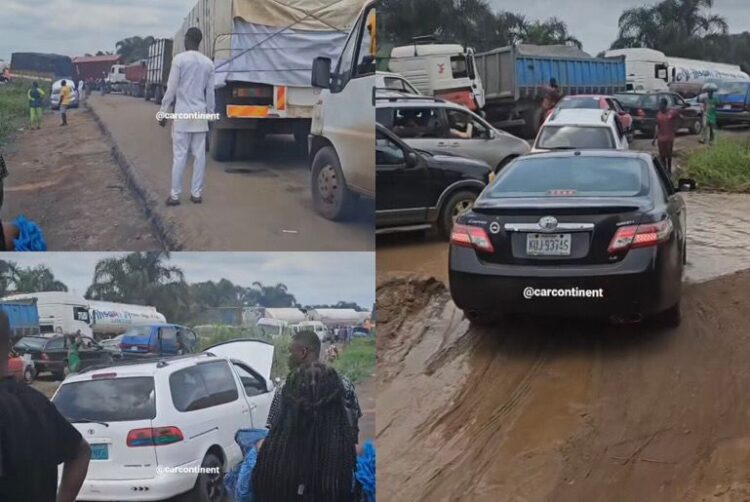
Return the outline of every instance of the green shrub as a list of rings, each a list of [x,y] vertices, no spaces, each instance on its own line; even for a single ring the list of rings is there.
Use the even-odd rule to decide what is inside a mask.
[[[20,80],[9,84],[0,85],[0,145],[3,145],[8,139],[11,132],[21,126],[23,122],[28,116],[28,107],[27,92],[30,84],[24,81]]]
[[[339,358],[333,364],[334,368],[340,373],[348,377],[354,384],[372,375],[375,371],[376,359],[376,350],[375,337],[371,336],[366,338],[355,338],[348,346],[344,346],[341,350]]]

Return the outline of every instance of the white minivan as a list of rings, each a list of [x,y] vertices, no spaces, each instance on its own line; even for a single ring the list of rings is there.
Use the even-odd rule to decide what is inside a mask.
[[[95,368],[67,377],[51,399],[62,415],[74,425],[91,447],[91,462],[78,500],[127,501],[144,501],[161,500],[190,492],[191,500],[208,501],[223,500],[223,473],[242,461],[242,454],[234,436],[239,429],[265,427],[275,389],[271,377],[275,346],[262,340],[240,339],[216,345],[199,354]],[[198,473],[200,467],[212,469]]]
[[[324,217],[333,220],[346,219],[354,214],[358,197],[374,200],[375,194],[375,96],[376,60],[370,30],[374,30],[375,1],[367,1],[351,31],[337,63],[332,71],[332,59],[320,57],[313,62],[312,85],[319,90],[318,99],[314,107],[309,147],[311,163],[311,188],[314,207]]]

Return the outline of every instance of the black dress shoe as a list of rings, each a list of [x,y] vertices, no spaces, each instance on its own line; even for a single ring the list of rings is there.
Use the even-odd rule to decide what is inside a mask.
[[[173,197],[168,197],[168,198],[166,201],[166,205],[169,206],[177,206],[181,203],[179,199],[171,198]]]
[[[202,202],[202,197],[198,196],[200,197],[191,196],[190,201],[196,204],[201,204]]]

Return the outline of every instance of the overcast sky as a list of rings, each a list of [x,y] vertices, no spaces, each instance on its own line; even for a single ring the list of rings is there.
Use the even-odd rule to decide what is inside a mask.
[[[584,50],[593,55],[608,48],[617,36],[618,20],[623,10],[634,7],[657,4],[657,1],[629,0],[487,0],[497,10],[505,10],[524,15],[530,20],[545,19],[555,16],[567,23],[570,33],[582,41]],[[750,30],[750,0],[715,0],[712,13],[725,17],[729,25],[730,32],[737,33]]]
[[[373,306],[375,295],[375,261],[373,253],[359,252],[303,252],[247,253],[182,252],[171,254],[170,263],[179,267],[185,272],[186,281],[192,283],[225,278],[236,284],[249,287],[255,281],[270,285],[283,282],[302,305],[333,304],[339,301],[353,301],[368,309]],[[125,253],[7,253],[2,258],[25,266],[48,265],[56,277],[77,293],[83,295],[92,281],[94,268],[97,262],[104,257],[121,255]]]

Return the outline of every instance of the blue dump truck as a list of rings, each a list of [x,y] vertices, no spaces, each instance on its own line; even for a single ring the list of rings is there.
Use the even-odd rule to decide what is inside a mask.
[[[483,85],[485,96],[484,112],[491,123],[500,128],[521,128],[521,135],[534,138],[542,117],[542,98],[551,78],[555,78],[563,95],[588,94],[610,94],[626,91],[626,74],[624,57],[610,58],[595,58],[575,47],[556,45],[542,46],[520,44],[516,46],[504,47],[475,55],[475,64]]]
[[[36,298],[25,300],[0,300],[0,309],[8,316],[10,327],[11,337],[14,342],[25,336],[36,335],[40,335],[39,317]]]

